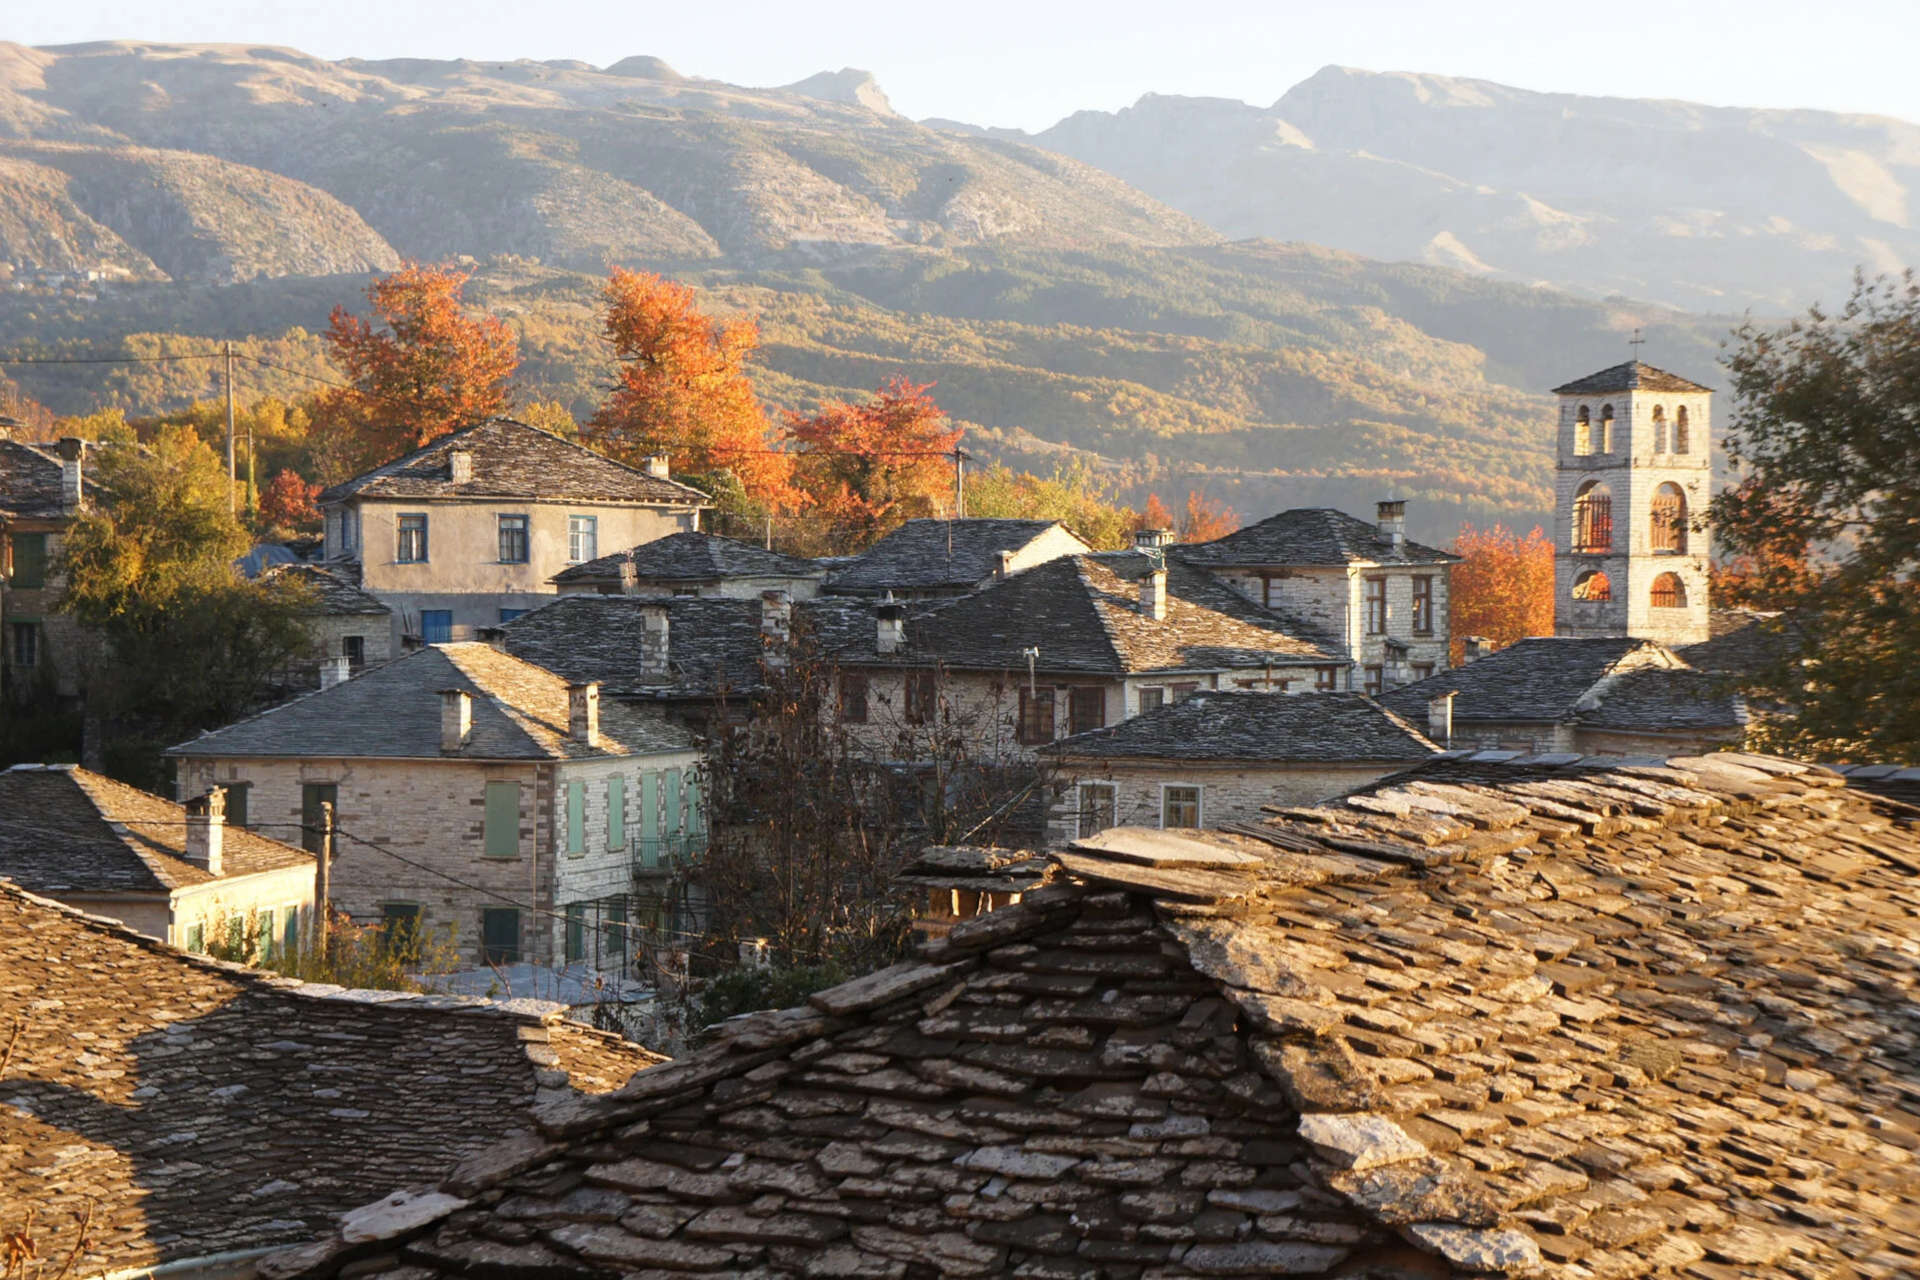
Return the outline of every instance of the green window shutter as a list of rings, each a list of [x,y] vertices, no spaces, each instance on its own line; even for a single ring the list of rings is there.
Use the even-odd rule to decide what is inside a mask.
[[[607,842],[609,850],[619,850],[625,847],[625,777],[616,775],[608,780],[608,803]]]
[[[584,824],[585,790],[583,782],[574,781],[567,784],[566,803],[566,846],[568,854],[579,854],[584,852]]]
[[[264,962],[269,962],[274,958],[277,939],[275,928],[275,915],[272,909],[256,913],[256,921],[259,927],[259,936],[258,949],[260,959]]]
[[[297,958],[299,953],[299,908],[291,906],[286,909],[281,947],[283,954],[289,958]]]
[[[565,960],[569,963],[581,961],[585,956],[586,905],[582,903],[572,903],[565,906]]]
[[[204,953],[205,949],[204,940],[204,923],[194,923],[188,927],[186,935],[186,950],[192,953]]]
[[[484,854],[490,857],[516,857],[519,853],[519,798],[520,784],[516,782],[490,781],[485,785]]]
[[[670,837],[680,835],[684,828],[681,788],[681,774],[679,770],[673,769],[665,772],[665,812],[666,832]]]
[[[707,818],[703,798],[703,788],[701,776],[698,772],[690,772],[687,779],[688,807],[688,825],[690,833],[697,836],[705,834],[707,827]]]
[[[11,585],[17,589],[39,589],[45,586],[49,558],[47,542],[49,537],[44,533],[16,533],[11,535],[13,569]]]

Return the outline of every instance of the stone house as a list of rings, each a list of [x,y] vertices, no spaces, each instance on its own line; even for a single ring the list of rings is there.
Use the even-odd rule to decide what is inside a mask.
[[[1211,827],[1261,820],[1265,806],[1312,804],[1421,762],[1441,750],[1414,725],[1362,694],[1342,691],[1292,695],[1206,691],[1115,725],[1061,739],[1040,751],[1062,784],[1048,821],[1048,844],[1059,845],[1120,825],[1171,829]]]
[[[738,540],[692,530],[673,534],[582,564],[570,565],[551,580],[560,594],[720,597],[754,599],[769,590],[785,591],[793,601],[814,597],[827,571],[821,562],[780,553]]]
[[[1382,501],[1374,524],[1334,509],[1309,508],[1284,511],[1209,543],[1170,548],[1170,556],[1208,571],[1256,603],[1300,617],[1339,639],[1352,667],[1350,688],[1373,695],[1445,670],[1449,664],[1451,567],[1459,557],[1406,538],[1404,501]]]
[[[1744,740],[1748,718],[1746,705],[1723,678],[1693,668],[1671,650],[1653,642],[1626,637],[1540,637],[1527,639],[1426,681],[1388,692],[1381,702],[1411,722],[1425,725],[1429,737],[1445,746],[1494,748],[1521,752],[1632,755],[1712,750]]]
[[[80,628],[60,612],[62,584],[55,570],[66,530],[98,494],[86,473],[86,457],[94,447],[71,437],[54,444],[32,444],[0,438],[0,689],[10,701],[30,698],[42,692],[70,698],[78,695]]]
[[[298,828],[308,848],[318,847],[323,802],[335,806],[332,901],[354,918],[445,937],[469,963],[528,963],[555,968],[596,961],[617,970],[634,957],[634,933],[663,924],[659,888],[672,857],[705,840],[702,757],[689,733],[657,714],[638,710],[481,642],[421,648],[387,664],[171,749],[183,794],[198,794],[216,785],[243,796],[250,822],[270,830]]]
[[[1625,768],[1444,757],[1324,805],[1270,816],[1228,834],[1114,828],[1052,855],[1051,883],[949,932],[914,959],[811,995],[802,1006],[730,1019],[699,1050],[637,1074],[622,1091],[544,1109],[539,1132],[389,1204],[383,1230],[335,1231],[263,1264],[270,1280],[344,1280],[399,1257],[409,1278],[600,1273],[796,1277],[1065,1276],[1301,1276],[1446,1280],[1508,1276],[1690,1280],[1906,1277],[1920,1251],[1920,1181],[1912,1176],[1913,919],[1920,910],[1920,833],[1901,810],[1813,766],[1727,753]]]
[[[877,597],[892,596],[895,601],[936,600],[966,595],[997,580],[1063,556],[1088,553],[1092,548],[1060,522],[1034,519],[967,518],[948,520],[924,518],[911,520],[830,572],[823,587],[828,593]]]
[[[1333,640],[1283,614],[1255,605],[1200,570],[1146,552],[1070,554],[1000,579],[975,594],[913,614],[902,604],[882,604],[865,634],[839,650],[841,717],[873,755],[912,761],[929,726],[944,723],[970,736],[978,760],[1032,760],[1035,750],[1062,737],[1110,725],[1206,689],[1299,691],[1342,681],[1347,656]]]
[[[40,1258],[85,1276],[246,1277],[264,1254],[328,1229],[339,1215],[390,1189],[438,1179],[499,1141],[535,1131],[537,1109],[620,1088],[634,1072],[661,1059],[640,1047],[562,1019],[561,1007],[523,999],[508,1003],[311,985],[183,953],[113,921],[85,914],[0,880],[0,1118],[0,1240],[36,1242]]]
[[[456,432],[321,493],[318,502],[325,520],[324,556],[354,583],[394,609],[394,649],[406,634],[434,643],[473,638],[476,628],[495,626],[555,595],[554,576],[568,566],[597,560],[604,546],[630,546],[696,526],[706,495],[669,479],[665,459],[655,459],[644,469],[629,467],[547,432],[505,419],[493,419]]]
[[[230,825],[225,793],[198,794],[186,807],[73,765],[17,765],[0,773],[0,879],[91,913],[111,917],[146,936],[188,951],[204,951],[210,943],[257,937],[257,959],[268,960],[284,949],[298,949],[312,925],[316,867],[314,857],[299,847],[244,828],[244,812]]]
[[[312,594],[313,604],[302,616],[314,646],[314,657],[304,670],[294,673],[295,684],[331,683],[369,667],[383,664],[393,657],[393,609],[370,593],[351,583],[336,568],[305,562],[270,566],[258,575],[261,582],[290,581],[299,584]]]

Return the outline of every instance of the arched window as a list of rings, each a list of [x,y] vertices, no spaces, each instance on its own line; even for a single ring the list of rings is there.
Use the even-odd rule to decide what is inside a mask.
[[[1681,608],[1687,605],[1687,595],[1685,585],[1676,573],[1666,572],[1657,576],[1653,582],[1650,591],[1650,605],[1656,608]]]
[[[1571,595],[1575,601],[1594,601],[1603,602],[1612,600],[1610,579],[1601,570],[1589,570],[1578,575],[1573,585]]]
[[[1574,500],[1571,550],[1575,553],[1606,553],[1612,550],[1611,496],[1608,487],[1597,481],[1590,481],[1579,490]]]
[[[1651,550],[1658,552],[1685,552],[1687,548],[1687,507],[1685,495],[1679,486],[1670,481],[1658,486],[1651,500]]]
[[[1593,453],[1592,427],[1589,410],[1586,405],[1580,405],[1577,410],[1574,431],[1574,451],[1576,455],[1585,456]]]
[[[1602,405],[1597,450],[1600,454],[1612,454],[1614,412],[1612,404]]]
[[[1664,406],[1655,405],[1652,413],[1653,435],[1653,451],[1657,454],[1665,454],[1668,450],[1668,425]]]
[[[1673,453],[1678,454],[1686,454],[1690,452],[1690,428],[1688,408],[1682,406],[1677,408],[1673,432]]]

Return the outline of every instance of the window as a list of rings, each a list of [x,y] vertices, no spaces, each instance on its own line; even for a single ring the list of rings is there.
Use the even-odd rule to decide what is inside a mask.
[[[585,788],[582,781],[569,781],[566,787],[566,852],[571,855],[584,854]]]
[[[569,515],[568,520],[568,560],[573,563],[580,563],[597,558],[597,517],[582,515]]]
[[[523,514],[497,516],[498,560],[503,563],[527,563],[529,559],[529,517]]]
[[[386,903],[381,906],[382,921],[379,942],[381,950],[389,952],[411,952],[417,944],[420,915],[419,905],[410,903]]]
[[[1323,666],[1315,668],[1315,688],[1319,691],[1332,691],[1337,690],[1339,681],[1339,668],[1331,666]]]
[[[1071,690],[1069,696],[1069,732],[1075,734],[1105,727],[1105,690],[1097,687],[1082,687]]]
[[[1201,825],[1201,788],[1193,785],[1162,785],[1162,828],[1167,829],[1195,829]]]
[[[1572,552],[1583,554],[1600,554],[1610,552],[1612,542],[1611,497],[1609,488],[1598,482],[1589,482],[1580,489],[1575,498],[1573,509]]]
[[[197,922],[188,926],[186,933],[185,949],[190,953],[203,954],[205,950],[204,935],[204,922]]]
[[[1655,405],[1652,411],[1653,449],[1654,454],[1665,454],[1668,450],[1668,426],[1664,406]]]
[[[1169,691],[1172,701],[1176,704],[1183,702],[1199,690],[1200,686],[1198,682],[1179,682],[1169,685]]]
[[[1588,406],[1580,405],[1576,411],[1573,447],[1576,456],[1587,456],[1594,452],[1593,445],[1591,415]]]
[[[484,804],[483,849],[486,857],[517,857],[519,853],[520,783],[511,781],[490,781],[485,784]]]
[[[249,804],[251,783],[242,781],[231,781],[221,784],[225,789],[225,824],[229,827],[249,827]]]
[[[1681,553],[1687,550],[1687,515],[1685,495],[1678,485],[1668,482],[1658,486],[1652,498],[1650,512],[1651,521],[1650,544],[1654,552]]]
[[[1430,635],[1434,632],[1433,579],[1432,575],[1415,575],[1412,580],[1412,631],[1419,635]]]
[[[301,811],[302,845],[308,852],[319,853],[322,841],[323,805],[333,805],[337,822],[338,817],[337,800],[338,788],[336,784],[308,783],[302,785],[302,806]]]
[[[1018,739],[1021,743],[1031,745],[1052,742],[1055,738],[1054,692],[1051,688],[1030,689],[1023,687],[1020,692]]]
[[[1652,583],[1650,594],[1650,605],[1655,608],[1681,608],[1687,606],[1687,595],[1685,585],[1678,575],[1668,571],[1657,576]]]
[[[700,596],[700,588],[697,586],[680,586],[673,589],[672,594],[677,597],[687,597],[696,598]]]
[[[450,643],[452,639],[452,614],[450,610],[422,610],[421,615],[421,631],[424,642],[431,644],[439,644]]]
[[[299,907],[289,905],[285,910],[280,942],[281,951],[284,956],[291,958],[299,955],[300,940]]]
[[[527,609],[519,608],[499,607],[498,612],[498,619],[501,624],[505,624],[526,613]]]
[[[664,804],[664,822],[666,834],[671,837],[679,837],[683,831],[683,814],[681,788],[682,776],[680,769],[668,769],[663,776]]]
[[[277,935],[275,927],[275,912],[268,910],[254,912],[255,935],[258,940],[258,956],[261,961],[270,962],[273,958],[277,941]]]
[[[398,517],[398,539],[396,560],[401,563],[422,563],[428,561],[428,517],[424,514],[403,514]]]
[[[1111,783],[1083,783],[1078,785],[1077,826],[1077,838],[1085,838],[1117,824],[1117,788]]]
[[[1436,664],[1429,662],[1411,664],[1412,679],[1416,682],[1430,678],[1434,673]]]
[[[489,964],[505,964],[517,962],[520,956],[520,910],[509,907],[488,907],[481,910],[482,938],[481,962]]]
[[[624,901],[616,899],[606,903],[603,917],[602,950],[605,955],[612,957],[624,957],[627,949],[627,908]]]
[[[839,713],[842,723],[863,724],[868,722],[869,681],[865,674],[842,673],[839,678],[840,699],[839,704]]]
[[[625,777],[615,776],[608,779],[607,786],[607,846],[609,850],[623,850],[625,845]]]
[[[358,635],[342,636],[342,653],[347,659],[351,669],[358,669],[365,666],[365,637]]]
[[[1384,668],[1379,665],[1370,665],[1363,668],[1364,682],[1364,691],[1368,697],[1378,697],[1384,690]]]
[[[38,589],[44,587],[49,557],[47,547],[48,535],[44,533],[13,533],[11,537],[12,563],[11,586],[16,589]]]
[[[1158,687],[1149,687],[1138,690],[1139,713],[1143,714],[1159,709],[1164,705],[1166,692],[1164,688]]]
[[[1614,420],[1614,410],[1612,404],[1602,405],[1597,443],[1597,452],[1601,454],[1612,454]]]
[[[41,642],[41,623],[29,621],[22,621],[11,624],[11,664],[17,667],[28,668],[38,665]]]
[[[566,963],[574,963],[585,959],[586,903],[572,903],[565,906],[564,957]]]
[[[1365,579],[1365,630],[1367,635],[1385,635],[1387,628],[1387,583],[1384,577],[1373,576]]]
[[[1612,600],[1610,580],[1606,574],[1598,570],[1590,570],[1578,575],[1571,590],[1572,599],[1577,601],[1604,602]]]
[[[644,867],[658,867],[660,859],[660,837],[659,824],[660,802],[660,775],[650,772],[642,775],[640,850],[640,864]]]
[[[1673,431],[1672,451],[1677,455],[1684,455],[1690,453],[1690,425],[1688,409],[1684,406],[1677,408]]]
[[[906,674],[906,721],[911,724],[925,724],[937,719],[937,674],[932,671],[919,671]]]

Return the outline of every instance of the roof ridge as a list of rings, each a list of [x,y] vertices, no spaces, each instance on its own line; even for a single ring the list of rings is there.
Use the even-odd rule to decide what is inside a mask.
[[[1101,631],[1115,665],[1124,671],[1129,667],[1127,656],[1123,649],[1118,630],[1108,616],[1104,593],[1092,581],[1088,573],[1086,562],[1093,557],[1083,554],[1076,554],[1065,558],[1073,562],[1073,571],[1084,592],[1083,597]]]

